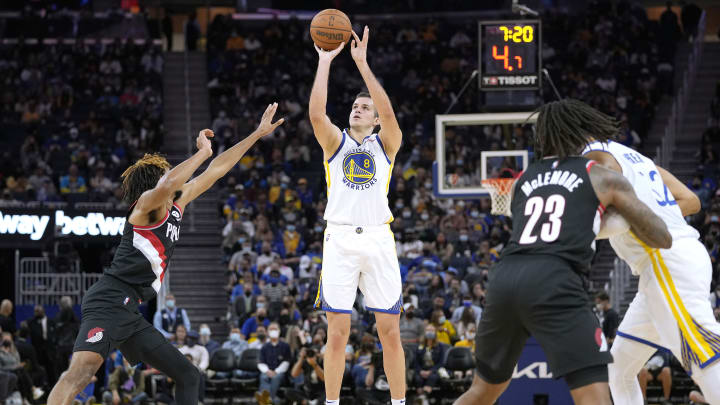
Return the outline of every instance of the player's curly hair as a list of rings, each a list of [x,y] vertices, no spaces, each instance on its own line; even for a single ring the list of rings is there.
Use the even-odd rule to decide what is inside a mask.
[[[171,166],[169,162],[161,154],[146,154],[138,160],[121,174],[122,182],[123,199],[132,205],[144,192],[155,187],[160,179]]]
[[[594,141],[606,142],[614,138],[619,133],[619,124],[614,118],[603,113],[583,102],[573,99],[563,99],[563,100],[546,103],[537,110],[535,153],[539,158],[547,156],[556,156],[560,159],[579,154],[586,145]]]

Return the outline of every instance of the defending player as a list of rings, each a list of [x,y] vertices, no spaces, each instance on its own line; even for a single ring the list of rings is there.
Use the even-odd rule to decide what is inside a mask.
[[[268,106],[257,129],[246,138],[214,159],[203,173],[191,181],[186,182],[199,166],[212,155],[211,144],[205,134],[213,135],[211,130],[202,130],[197,138],[198,152],[171,170],[168,162],[161,156],[147,154],[122,173],[124,198],[131,203],[121,240],[110,268],[88,291],[82,302],[82,322],[69,369],[61,377],[48,398],[48,405],[68,405],[89,382],[110,352],[118,347],[133,366],[141,361],[154,367],[171,377],[176,383],[175,398],[178,404],[197,404],[200,378],[197,368],[189,361],[147,321],[142,316],[138,310],[139,303],[153,298],[159,290],[170,258],[177,240],[184,207],[208,189],[231,169],[257,140],[273,131],[284,119],[271,123],[277,107],[276,103]]]
[[[699,198],[671,174],[653,163],[649,158],[619,143],[609,141],[590,143],[584,152],[585,156],[596,160],[605,166],[624,175],[633,186],[640,200],[665,221],[673,238],[673,247],[668,250],[653,249],[641,241],[630,231],[608,238],[616,253],[630,265],[633,274],[639,275],[638,291],[619,327],[611,352],[616,360],[610,367],[610,387],[616,405],[643,404],[643,399],[636,376],[651,355],[659,348],[670,350],[681,362],[711,404],[720,404],[720,368],[716,360],[720,359],[720,325],[715,320],[711,306],[707,298],[712,276],[712,265],[706,249],[700,241],[698,232],[682,218],[697,212],[701,209]]]
[[[543,348],[553,375],[565,379],[576,404],[610,405],[607,365],[612,360],[582,281],[594,253],[593,244],[605,207],[613,206],[629,221],[639,238],[654,247],[670,247],[671,238],[663,221],[636,197],[629,182],[624,177],[578,155],[586,144],[585,136],[592,135],[600,139],[607,139],[616,133],[617,128],[613,120],[583,103],[573,100],[564,100],[543,105],[538,111],[536,153],[543,159],[531,164],[515,184],[511,204],[513,223],[512,236],[497,265],[491,270],[486,304],[476,337],[476,374],[471,389],[456,401],[458,405],[493,404],[507,387],[521,352],[529,335],[535,336]]]
[[[402,304],[402,286],[394,239],[389,224],[393,219],[388,203],[387,194],[394,159],[400,147],[402,135],[389,98],[371,71],[366,59],[369,30],[365,27],[362,40],[353,32],[351,54],[369,91],[358,94],[352,106],[349,119],[349,129],[341,130],[331,122],[326,113],[328,79],[331,61],[343,50],[343,45],[332,51],[325,51],[315,46],[319,56],[317,72],[309,103],[309,114],[315,135],[324,152],[326,178],[328,190],[328,201],[324,216],[327,223],[324,237],[323,268],[316,305],[327,311],[329,328],[327,347],[324,359],[327,404],[338,404],[345,363],[345,350],[350,330],[350,315],[358,286],[363,293],[368,310],[375,311],[378,334],[383,347],[384,369],[388,378],[393,405],[405,402],[405,362],[399,332],[399,315]],[[372,132],[379,123],[381,129],[379,133]]]

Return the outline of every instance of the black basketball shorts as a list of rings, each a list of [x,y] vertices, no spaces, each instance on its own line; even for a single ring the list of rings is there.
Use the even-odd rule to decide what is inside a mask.
[[[92,286],[84,297],[81,306],[82,316],[80,329],[72,352],[83,351],[89,351],[97,353],[105,358],[116,348],[120,349],[124,356],[133,366],[141,361],[144,353],[151,351],[166,342],[166,338],[146,320],[139,311],[140,297],[137,291],[129,285],[109,275],[105,275]]]
[[[547,255],[512,255],[503,258],[490,272],[486,303],[476,335],[476,363],[479,376],[489,383],[498,384],[510,379],[528,337],[534,336],[545,352],[550,370],[556,379],[578,371],[605,365],[613,362],[597,318],[591,310],[592,306],[580,275],[573,270],[569,263],[560,258]]]

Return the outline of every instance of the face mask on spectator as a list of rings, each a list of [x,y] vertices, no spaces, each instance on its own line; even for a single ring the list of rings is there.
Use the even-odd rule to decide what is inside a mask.
[[[396,202],[395,206],[397,209],[401,209],[404,208],[404,204],[403,201],[400,200]]]
[[[432,189],[432,183],[430,182],[425,182],[425,184],[424,185],[426,189]]]
[[[475,332],[467,332],[466,335],[466,339],[469,340],[473,340],[475,337]]]
[[[240,334],[236,333],[231,333],[230,336],[230,340],[235,342],[239,342],[241,339],[241,338]]]
[[[257,308],[260,309],[265,307],[265,303],[263,302],[257,302],[256,305]]]
[[[453,215],[455,214],[455,210],[454,209],[450,209],[447,211],[449,215]]]
[[[246,289],[244,292],[244,293],[246,296],[250,296],[252,293],[253,292],[249,289]]]
[[[199,331],[200,335],[202,335],[209,336],[211,333],[210,329],[206,327],[201,327]]]
[[[470,307],[472,305],[472,301],[468,300],[464,300],[463,303],[464,306],[466,307]]]
[[[166,303],[167,308],[172,309],[175,307],[175,301],[173,300],[167,300]]]
[[[470,215],[472,216],[470,217],[477,218],[479,215],[479,213],[480,212],[472,210],[474,211],[471,211]]]
[[[428,339],[435,339],[436,337],[436,332],[427,331],[426,333],[425,331],[425,337]]]
[[[8,340],[3,340],[2,345],[2,346],[7,348],[11,347],[11,342]]]
[[[464,234],[460,234],[462,235],[459,235],[459,240],[462,242],[467,242],[469,238],[468,235]]]
[[[238,243],[243,244],[245,242],[245,238],[238,238]]]
[[[324,230],[323,229],[322,226],[317,226],[314,228],[315,232],[320,233]]]
[[[280,323],[284,324],[288,324],[290,322],[290,318],[289,315],[281,315],[279,318]]]
[[[264,341],[266,337],[266,334],[262,333],[258,333],[257,336],[257,337],[259,340]]]
[[[291,232],[295,231],[295,225],[290,225],[292,224],[286,226],[287,230]]]
[[[596,308],[599,312],[603,312],[604,308],[603,310],[603,305],[599,303],[597,305],[596,303]]]
[[[423,213],[422,215],[421,213],[421,218],[423,221],[427,221],[429,218],[429,214],[425,213]]]
[[[261,322],[265,320],[266,316],[267,315],[258,315],[257,317]]]
[[[402,217],[405,218],[410,218],[412,214],[411,213],[410,211],[403,211],[402,213]]]
[[[413,319],[414,317],[414,313],[413,311],[410,311],[406,312],[406,318],[409,319]]]
[[[268,334],[271,339],[276,339],[278,338],[280,333],[279,330],[275,329],[271,330],[269,330]]]
[[[443,324],[447,321],[446,320],[445,316],[441,316],[438,320],[439,324]]]

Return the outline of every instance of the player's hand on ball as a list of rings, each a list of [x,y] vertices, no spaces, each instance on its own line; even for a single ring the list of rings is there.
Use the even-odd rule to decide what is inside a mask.
[[[201,130],[196,140],[196,145],[199,151],[200,150],[206,149],[212,152],[212,146],[209,138],[215,137],[213,131],[209,129],[205,129]]]
[[[368,26],[365,26],[363,33],[362,41],[353,30],[351,33],[354,38],[351,43],[351,55],[356,63],[366,62],[367,50],[367,46],[369,38],[369,30]]]
[[[261,121],[258,127],[257,131],[263,136],[267,135],[271,133],[280,125],[284,123],[284,118],[282,118],[273,123],[272,120],[274,116],[278,106],[277,102],[269,105],[266,109],[262,116]]]
[[[319,61],[325,61],[330,62],[341,52],[344,47],[345,42],[342,42],[336,49],[328,51],[324,50],[316,45],[314,46],[319,56]]]

